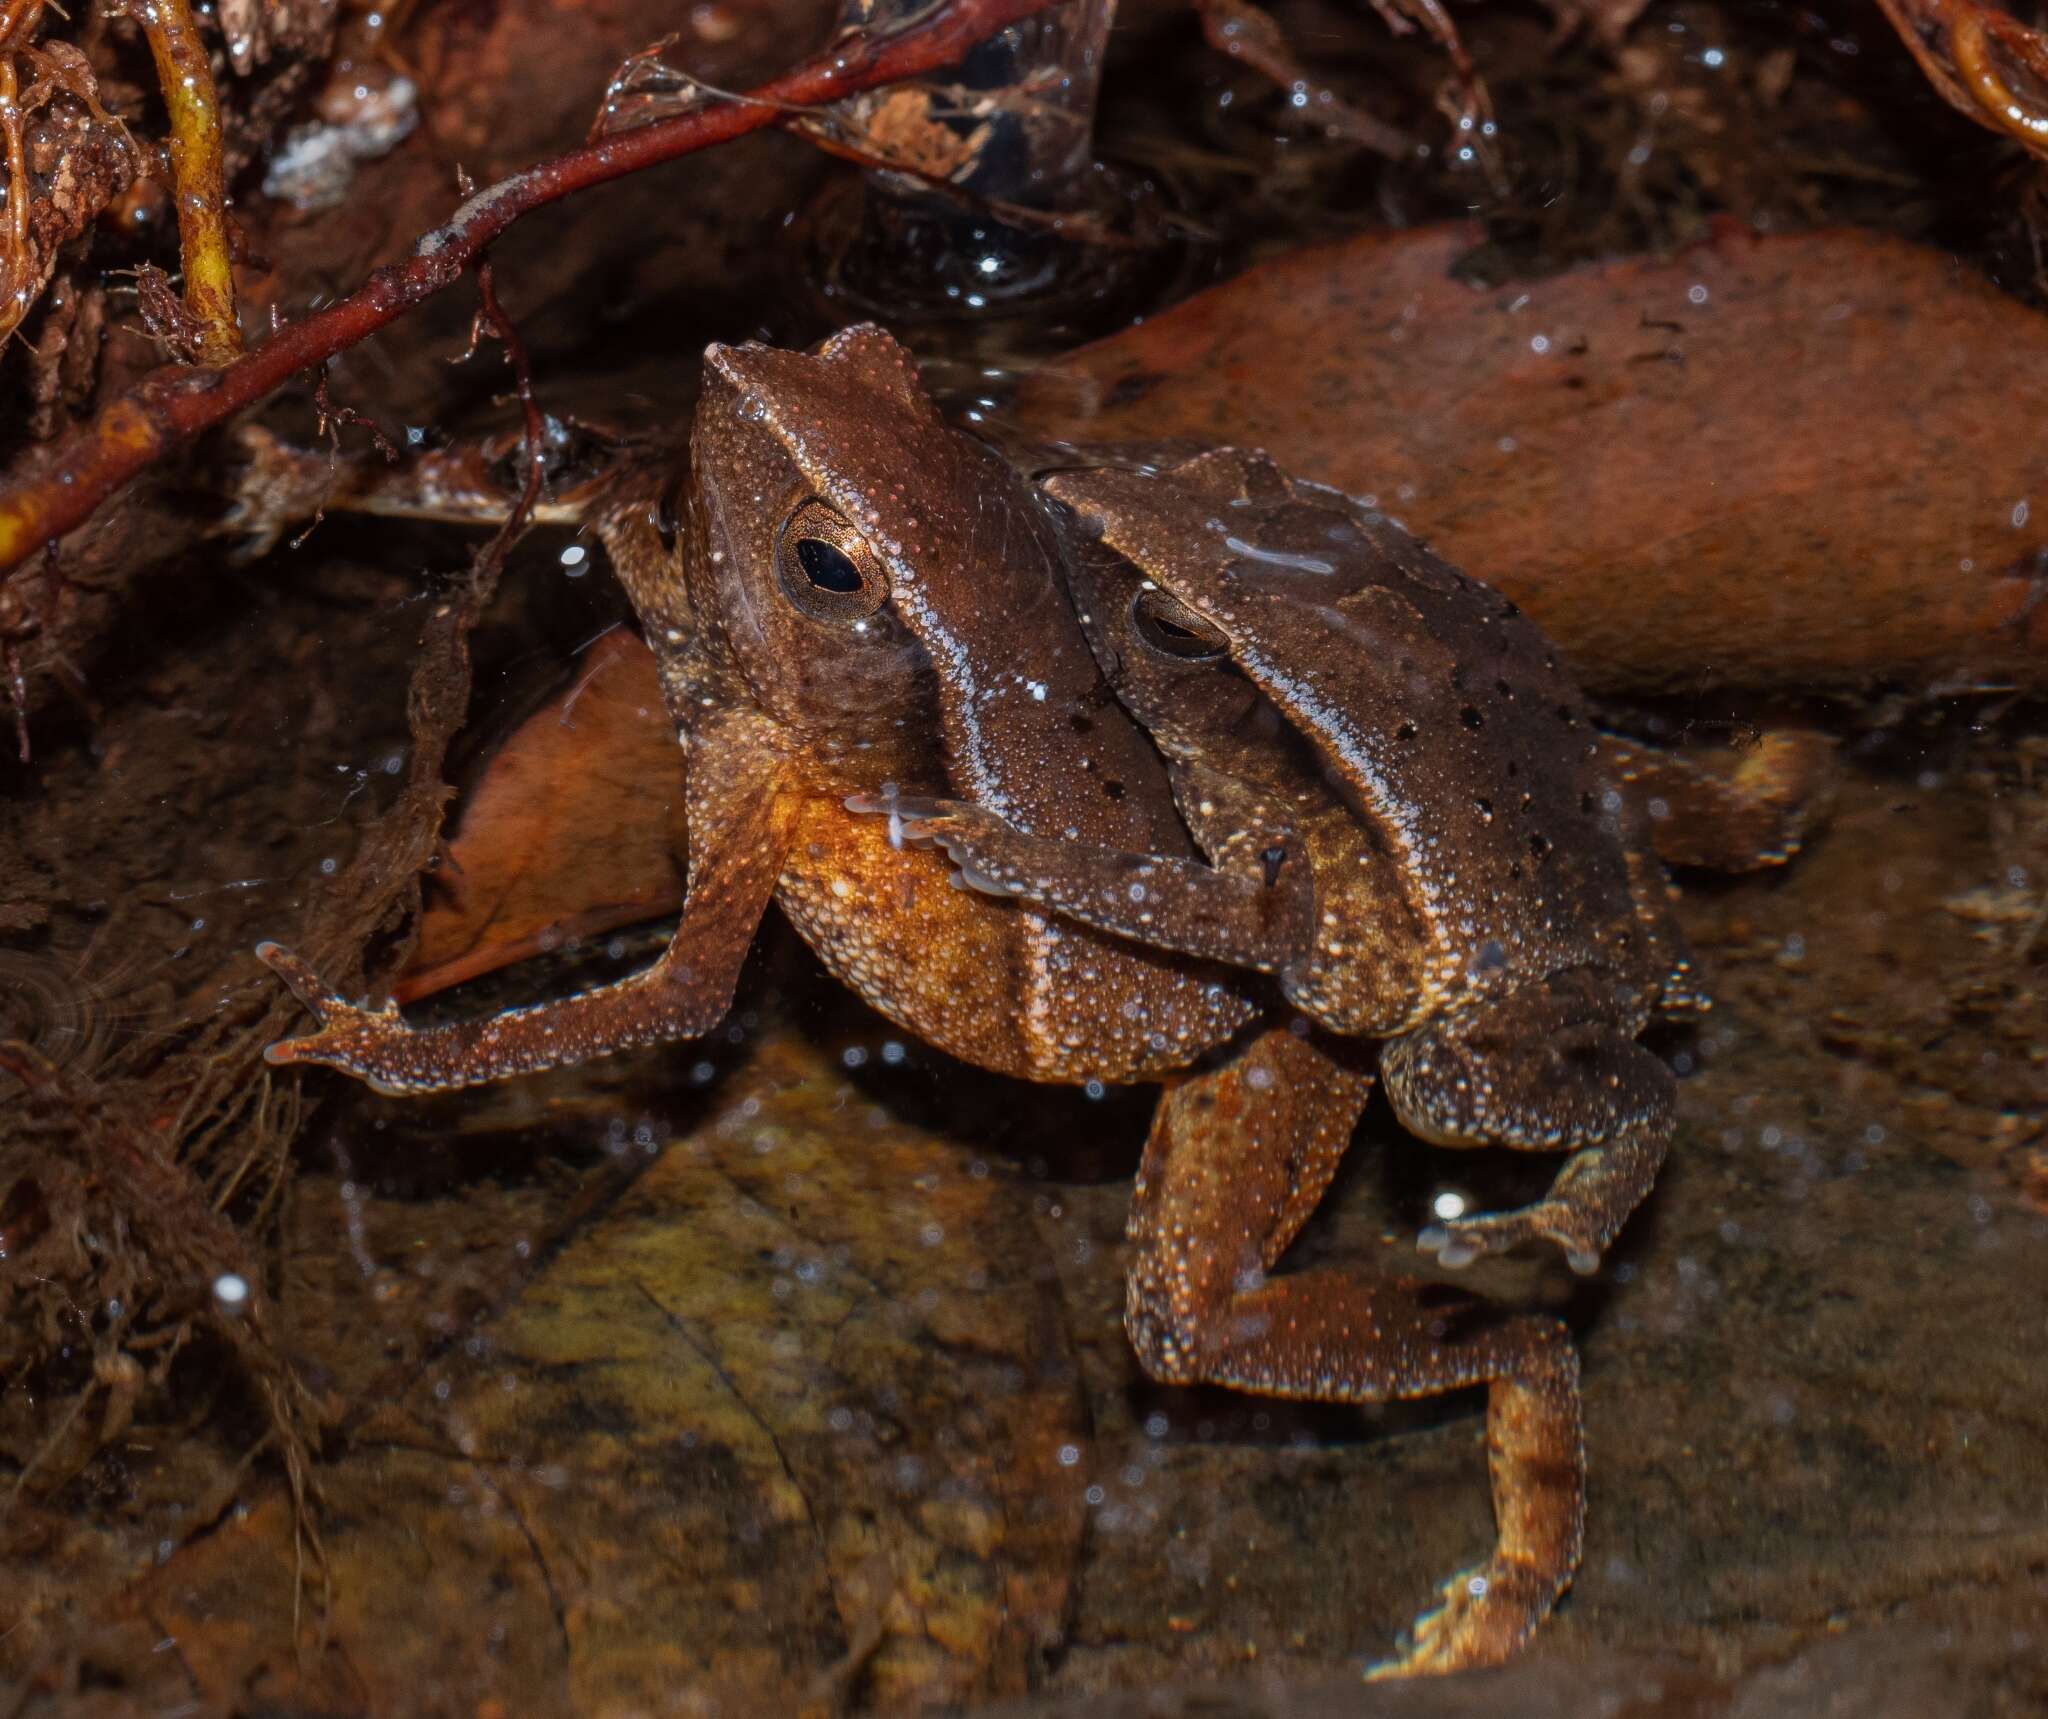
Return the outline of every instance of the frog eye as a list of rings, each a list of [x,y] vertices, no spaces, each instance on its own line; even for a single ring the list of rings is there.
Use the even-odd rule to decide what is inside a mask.
[[[813,496],[800,503],[784,523],[776,549],[777,573],[785,596],[801,613],[824,622],[850,622],[864,619],[882,608],[890,594],[881,559],[850,522],[824,501]]]
[[[1209,662],[1228,657],[1228,641],[1222,633],[1185,605],[1156,588],[1139,591],[1132,604],[1132,627],[1138,638],[1153,651],[1180,661]]]

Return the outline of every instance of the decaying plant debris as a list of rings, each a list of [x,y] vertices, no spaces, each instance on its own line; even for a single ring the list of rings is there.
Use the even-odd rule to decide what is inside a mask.
[[[47,1398],[60,1412],[15,1418],[19,1493],[67,1485],[101,1447],[125,1434],[142,1392],[163,1390],[185,1346],[210,1339],[258,1396],[301,1503],[322,1411],[269,1338],[275,1222],[288,1149],[302,1116],[296,1083],[273,1083],[258,1055],[291,1018],[269,986],[242,985],[225,1005],[215,996],[95,1065],[59,1068],[48,1051],[19,1038],[4,1048],[4,1071],[15,1091],[7,1123],[6,1368],[21,1403]],[[888,39],[845,41],[758,96],[643,130],[473,196],[452,221],[419,241],[409,270],[386,271],[352,299],[280,332],[240,361],[221,222],[221,120],[191,63],[191,20],[180,0],[150,24],[168,77],[187,79],[171,146],[178,206],[198,213],[184,225],[186,297],[144,303],[158,337],[188,358],[226,364],[224,371],[179,364],[155,373],[53,449],[27,449],[1,512],[10,544],[39,543],[62,533],[70,496],[108,497],[173,446],[458,280],[517,216],[571,190],[778,120],[792,108],[935,67],[1028,6],[1015,0],[951,7]],[[312,912],[314,946],[335,963],[358,963],[366,931],[403,925],[437,838],[449,792],[441,780],[446,749],[469,709],[468,635],[492,597],[507,548],[539,494],[543,430],[519,336],[495,301],[488,261],[481,262],[479,326],[511,354],[527,416],[525,493],[507,526],[427,623],[409,695],[411,758],[406,786]],[[42,592],[25,601],[26,579],[10,582],[9,666],[18,708],[26,705],[28,679],[15,654],[33,643],[58,656],[63,629],[50,614],[72,588],[59,555],[35,555]],[[73,77],[64,94],[83,104],[94,92],[75,49],[52,62]],[[19,176],[13,209],[34,217],[33,184]],[[28,105],[46,108],[51,97],[39,85]],[[35,296],[24,272],[19,297]],[[23,50],[40,67],[47,51]]]
[[[818,111],[839,96],[934,71],[1033,0],[953,0],[885,39],[840,41],[788,71],[791,43],[823,37],[826,8],[696,9],[690,89],[675,111],[527,167],[478,67],[506,81],[535,16],[508,9],[496,30],[429,5],[378,17],[298,0],[245,0],[198,13],[179,0],[95,6],[67,19],[44,0],[0,4],[0,133],[7,186],[0,246],[0,657],[21,806],[47,781],[79,795],[121,759],[88,753],[112,663],[132,670],[167,584],[229,551],[218,531],[244,470],[215,431],[318,372],[339,435],[361,447],[361,422],[402,443],[407,415],[444,387],[521,402],[501,464],[527,512],[540,500],[542,416],[576,381],[524,353],[561,309],[523,296],[544,273],[513,227],[532,210],[576,219],[598,186],[759,129],[821,130],[840,154],[872,162],[887,136],[835,134]],[[306,1134],[313,1090],[265,1071],[259,1051],[295,1026],[296,1007],[215,933],[231,922],[238,950],[270,927],[163,896],[85,907],[66,892],[86,866],[24,821],[0,851],[6,1016],[0,1023],[0,1451],[13,1470],[9,1546],[20,1562],[84,1543],[71,1517],[122,1496],[121,1450],[136,1439],[224,1429],[210,1464],[193,1451],[181,1537],[217,1525],[254,1472],[282,1477],[285,1500],[261,1511],[319,1602],[321,1467],[363,1429],[363,1408],[280,1334],[293,1259],[293,1145]],[[1555,46],[1548,21],[1414,7],[1430,38],[1396,44],[1383,71],[1303,75],[1327,97],[1262,165],[1274,186],[1359,184],[1363,155],[1386,161],[1381,206],[1410,219],[1498,190],[1507,246],[1563,264],[1592,228],[1636,242],[1684,235],[1693,216],[1829,206],[1816,187],[1854,179],[1855,142],[1882,136],[1868,104],[1760,52],[1729,99],[1753,119],[1839,113],[1846,142],[1807,178],[1732,142],[1697,65],[1631,3],[1582,9],[1577,37]],[[472,643],[505,574],[516,526],[419,597],[416,581],[361,574],[334,603],[412,608],[379,666],[410,678],[403,723],[378,738],[399,767],[365,793],[292,938],[327,972],[362,987],[402,958],[451,802],[449,757],[473,711]],[[2017,153],[2048,154],[2048,53],[2037,30],[1972,0],[1885,8],[1940,97],[1977,121],[2004,231],[2032,236],[2038,186]],[[1252,46],[1259,79],[1302,66],[1318,30],[1377,55],[1386,31],[1329,7],[1253,8],[1206,7],[1210,36]],[[1583,110],[1541,143],[1548,169],[1523,178],[1542,131],[1511,118],[1560,64],[1600,68]],[[24,1606],[16,1667],[61,1690],[72,1646],[61,1596]],[[452,356],[467,283],[485,258],[482,353],[454,384],[427,362]],[[1174,172],[1229,178],[1232,117],[1217,109],[1207,138],[1159,151]],[[1543,189],[1565,179],[1614,207],[1567,238]],[[109,1532],[94,1544],[103,1593],[161,1548]],[[157,665],[148,693],[166,727],[192,700],[174,665]],[[794,145],[759,182],[801,197],[817,167]],[[1499,158],[1453,163],[1459,124],[1502,131]],[[234,879],[273,869],[255,838],[216,857]],[[98,919],[106,934],[84,953],[51,930],[64,917]],[[693,263],[701,285],[744,266],[738,241]],[[262,746],[210,729],[195,737],[254,770]],[[335,814],[303,791],[280,816],[310,828]],[[1861,161],[1887,199],[1909,171],[1889,157]],[[293,867],[317,864],[322,844],[264,837]],[[234,654],[191,651],[192,672],[235,673]],[[95,852],[150,838],[139,823],[95,836]],[[1265,208],[1242,225],[1254,248],[1274,249]],[[214,920],[206,933],[162,930],[170,913]],[[290,639],[270,631],[276,675],[291,676]],[[576,98],[592,116],[607,93],[601,71]],[[198,979],[173,964],[194,948],[213,965]],[[989,1233],[1012,1234],[1016,1216],[996,1201]],[[655,38],[603,44],[617,64]],[[1997,922],[2019,940],[2031,899]],[[310,440],[313,410],[276,422]],[[1281,97],[1268,133],[1301,121]],[[708,94],[735,81],[756,85],[752,99]],[[1236,112],[1274,98],[1248,81]],[[714,181],[738,205],[755,181]]]

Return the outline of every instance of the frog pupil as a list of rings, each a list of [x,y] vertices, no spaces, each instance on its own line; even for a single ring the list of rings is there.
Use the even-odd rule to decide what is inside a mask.
[[[808,537],[800,540],[796,546],[796,558],[805,576],[816,589],[837,594],[852,594],[862,590],[863,579],[854,562],[834,545],[820,538]]]

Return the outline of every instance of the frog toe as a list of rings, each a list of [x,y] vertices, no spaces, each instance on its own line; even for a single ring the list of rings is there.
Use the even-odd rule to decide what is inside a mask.
[[[339,1011],[329,1011],[316,1032],[274,1043],[264,1050],[265,1061],[274,1066],[317,1064],[349,1074],[384,1096],[411,1096],[470,1085],[470,1078],[437,1068],[420,1054],[419,1035],[397,1018],[395,1008],[375,1013],[344,1004]]]
[[[1007,885],[969,866],[959,865],[949,873],[948,882],[953,889],[983,894],[1007,900],[1014,899],[1015,892]]]
[[[297,998],[318,1018],[324,1019],[331,1010],[347,1010],[348,1006],[338,993],[321,978],[313,967],[301,957],[277,942],[266,940],[257,945],[254,952],[259,959],[280,977]]]
[[[1417,1235],[1418,1250],[1434,1256],[1438,1264],[1453,1269],[1463,1268],[1482,1256],[1503,1253],[1531,1242],[1550,1242],[1560,1250],[1570,1268],[1581,1276],[1598,1271],[1608,1237],[1591,1231],[1583,1215],[1564,1202],[1546,1201],[1520,1211],[1501,1214],[1485,1214],[1426,1227]]]
[[[844,808],[858,815],[873,815],[898,817],[906,821],[942,818],[952,810],[952,803],[936,797],[900,794],[892,791],[873,793],[862,792],[849,795],[843,799]]]
[[[1480,1244],[1468,1237],[1455,1235],[1445,1225],[1430,1225],[1420,1232],[1416,1240],[1419,1251],[1434,1256],[1438,1264],[1450,1269],[1461,1269],[1480,1257],[1484,1250]]]

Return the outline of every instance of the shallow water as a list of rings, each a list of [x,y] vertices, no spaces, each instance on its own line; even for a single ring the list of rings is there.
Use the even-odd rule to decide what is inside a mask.
[[[1493,1535],[1477,1394],[1365,1412],[1149,1384],[1123,1338],[1122,1223],[1151,1094],[1035,1089],[969,1070],[919,1045],[835,986],[777,919],[763,929],[729,1024],[705,1041],[425,1102],[381,1100],[331,1075],[246,1071],[251,1104],[151,1194],[151,1140],[182,1125],[158,1057],[223,1022],[233,1055],[299,1023],[249,949],[303,926],[411,768],[404,691],[423,629],[470,541],[447,529],[338,519],[248,569],[205,549],[143,586],[90,672],[96,712],[45,712],[0,828],[0,986],[67,1084],[61,1105],[0,1087],[9,1332],[0,1444],[15,1479],[0,1562],[0,1669],[38,1712],[749,1713],[1009,1702],[1016,1713],[1158,1713],[1775,1712],[2036,1712],[2048,1694],[2048,1009],[2048,727],[2005,689],[1791,688],[1657,705],[1665,721],[1799,714],[1843,740],[1832,807],[1790,864],[1739,879],[1682,874],[1679,911],[1717,1005],[1703,1025],[1655,1041],[1681,1074],[1681,1131],[1657,1190],[1592,1281],[1534,1254],[1445,1274],[1411,1245],[1443,1192],[1505,1205],[1547,1182],[1550,1162],[1424,1147],[1376,1100],[1335,1189],[1287,1261],[1440,1278],[1568,1319],[1583,1355],[1590,1494],[1585,1560],[1568,1599],[1513,1666],[1466,1683],[1362,1690],[1356,1677]],[[1285,143],[1212,100],[1226,83],[1181,32],[1156,52],[1211,97],[1200,125],[1163,126],[1157,97],[1112,104],[1107,134],[1171,164],[1223,241],[1179,270],[1181,286],[1303,237],[1490,200],[1502,258],[1565,262],[1693,229],[1740,198],[1699,178],[1708,129],[1660,133],[1648,188],[1601,211],[1601,174],[1574,181],[1577,224],[1544,225],[1541,173],[1523,160],[1512,199]],[[682,421],[705,339],[809,335],[831,318],[766,247],[675,301],[656,266],[619,289],[615,259],[652,193],[588,265],[610,296],[558,259],[536,319],[542,380],[638,420]],[[1911,192],[1879,198],[1853,177],[1817,212],[1896,225],[2006,273],[2010,231],[1954,190],[1983,147],[1962,131],[1897,143],[1929,110],[1862,70],[1795,83],[1788,135],[1834,97]],[[479,755],[623,606],[600,561],[547,530],[520,546],[479,643],[472,747]],[[469,1013],[558,991],[652,952],[660,927],[484,980],[433,1008]],[[729,177],[801,202],[816,171],[795,145],[770,144]],[[1783,17],[1659,11],[1666,38],[1754,41]],[[1536,66],[1537,17],[1472,25],[1475,52]],[[1743,214],[1797,207],[1812,188],[1758,169]],[[1340,69],[1378,38],[1307,8]],[[88,1268],[58,1279],[43,1266],[75,1218]],[[1541,111],[1544,85],[1502,75],[1503,113]],[[221,1312],[236,1273],[257,1285],[261,1325]],[[405,362],[390,384],[424,417],[436,386]]]

